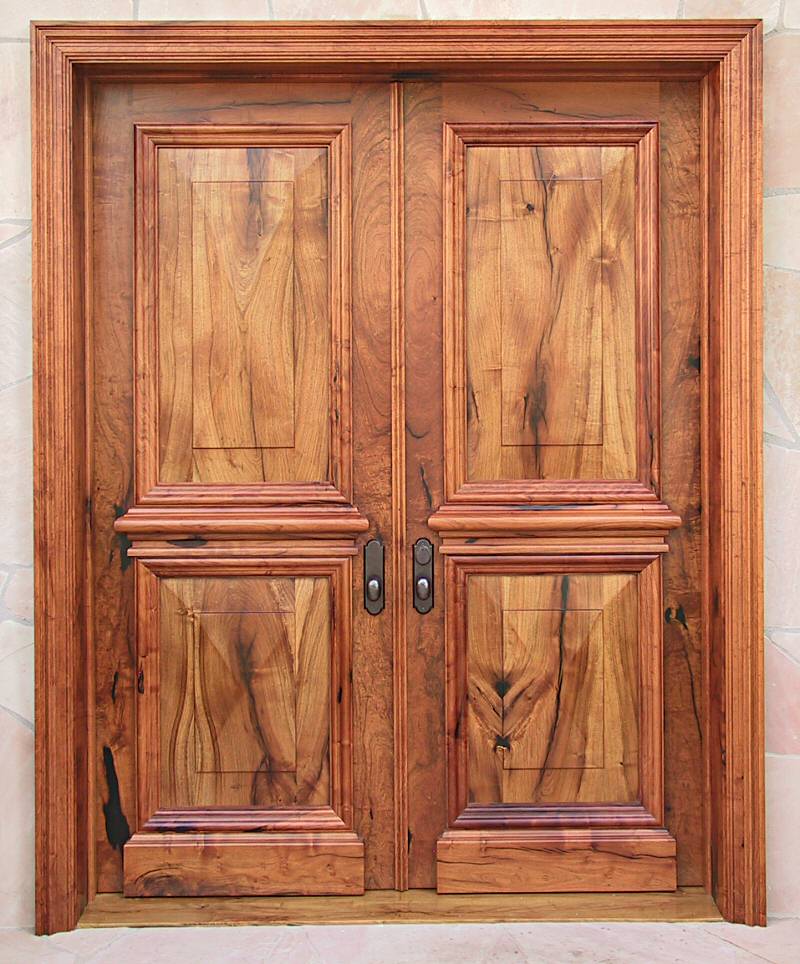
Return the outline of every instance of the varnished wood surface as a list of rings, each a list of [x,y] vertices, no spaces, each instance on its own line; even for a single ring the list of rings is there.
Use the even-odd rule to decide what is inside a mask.
[[[350,555],[329,557],[320,549],[315,557],[254,559],[146,559],[138,562],[137,594],[138,632],[136,655],[138,828],[159,826],[162,807],[169,812],[168,827],[181,810],[184,830],[225,825],[229,807],[250,809],[252,827],[270,825],[271,808],[294,808],[294,829],[302,831],[319,816],[314,808],[328,804],[344,830],[352,823],[352,661],[350,589],[353,574]],[[208,617],[227,632],[203,647]],[[226,763],[222,757],[239,759],[246,754],[257,767],[249,772]],[[223,660],[214,672],[196,672],[207,658]],[[246,636],[237,620],[248,609]],[[270,652],[259,674],[258,656]],[[226,652],[232,665],[224,666]]]
[[[344,57],[350,65],[387,58],[430,68],[435,62],[474,73],[476,64],[487,61],[500,71],[536,54],[540,77],[548,57],[563,79],[567,69],[593,76],[635,76],[649,59],[646,74],[709,76],[704,84],[705,144],[706,175],[714,203],[708,211],[711,227],[705,251],[713,337],[704,344],[704,520],[708,579],[704,584],[704,625],[720,643],[708,660],[711,771],[709,831],[717,891],[728,918],[753,922],[763,920],[763,782],[760,653],[760,470],[758,433],[760,380],[758,251],[760,235],[760,27],[755,24],[538,24],[520,33],[518,25],[442,25],[433,41],[419,39],[419,25],[369,26],[308,25],[273,28],[220,25],[75,25],[34,27],[35,97],[34,104],[36,384],[37,478],[37,807],[40,831],[37,837],[37,929],[56,930],[74,925],[89,887],[83,802],[87,799],[75,739],[83,724],[80,612],[93,595],[85,593],[77,520],[85,505],[81,480],[87,448],[79,437],[84,421],[82,345],[87,321],[77,278],[92,278],[92,271],[74,271],[82,261],[81,198],[72,190],[76,170],[70,150],[88,102],[76,80],[84,63],[125,64],[132,73],[175,66],[176,55],[201,80],[209,67],[228,63],[236,46],[240,64],[277,58],[285,68],[303,69]],[[125,630],[113,634],[108,676],[97,674],[97,692],[113,704],[117,686],[132,686]],[[97,790],[107,793],[108,814],[99,806],[95,827],[122,829],[117,768],[101,766]],[[98,562],[112,556],[127,573],[126,543],[105,527],[106,552],[97,544]],[[105,492],[112,517],[130,496],[123,459],[119,487],[114,480]],[[119,746],[126,741],[124,710],[110,706],[103,724]],[[126,351],[131,341],[123,323],[104,346],[110,360],[114,344]],[[105,279],[124,316],[127,288]],[[124,378],[106,383],[96,396],[126,391]],[[423,784],[436,786],[435,769],[422,763]],[[133,236],[122,219],[119,250]],[[353,43],[330,45],[348,29]],[[120,596],[110,582],[104,590],[115,604]],[[435,793],[424,805],[436,814]],[[708,74],[709,62],[720,62],[720,69]],[[724,744],[724,762],[713,755]],[[126,205],[106,208],[116,216]],[[408,467],[412,479],[420,463]]]
[[[662,496],[681,517],[681,525],[668,535],[669,552],[663,558],[663,581],[665,793],[666,824],[678,841],[678,879],[680,884],[709,884],[710,839],[707,830],[705,809],[708,796],[704,758],[709,682],[703,666],[703,654],[707,649],[702,621],[701,469],[700,436],[695,427],[700,424],[701,355],[701,331],[706,323],[702,245],[701,119],[699,86],[689,84],[662,85],[661,164],[661,226]]]
[[[633,574],[508,576],[479,574],[467,578],[467,685],[468,803],[563,804],[635,801],[639,799],[639,720],[637,579]]]
[[[461,256],[466,288],[464,318],[454,323],[466,331],[466,479],[472,481],[539,479],[633,479],[637,475],[635,388],[636,364],[633,283],[634,186],[633,148],[517,146],[511,146],[469,147],[466,152],[466,252]],[[584,135],[590,145],[593,132],[588,124]],[[447,433],[462,430],[454,424]]]
[[[550,503],[567,501],[561,486],[566,483],[581,501],[594,497],[611,501],[625,479],[629,490],[650,496],[659,482],[657,252],[658,190],[656,127],[652,124],[601,121],[593,111],[584,121],[541,124],[535,114],[520,124],[513,104],[493,107],[491,124],[445,124],[444,257],[445,448],[448,501],[511,502],[522,499]],[[521,199],[520,191],[542,193],[538,199]]]
[[[657,511],[647,512],[645,506],[637,507],[638,511],[624,512],[624,499],[630,499],[631,495],[624,492],[618,482],[612,488],[620,496],[620,502],[603,517],[602,509],[594,516],[589,506],[576,507],[561,513],[550,506],[543,512],[526,512],[523,517],[511,504],[505,509],[489,509],[484,505],[472,505],[467,501],[478,502],[486,500],[486,491],[477,492],[477,487],[464,486],[462,504],[450,505],[428,516],[428,524],[440,530],[448,541],[457,536],[467,552],[482,553],[478,546],[469,546],[493,534],[504,536],[509,543],[525,530],[543,534],[552,527],[553,535],[560,524],[565,530],[578,527],[588,547],[591,535],[598,537],[601,533],[610,534],[607,528],[618,526],[618,534],[627,539],[636,532],[639,541],[648,530],[654,534],[660,531],[661,537],[681,521],[679,517],[660,506]],[[509,121],[538,120],[536,111],[526,114],[531,103],[554,114],[563,111],[566,128],[581,116],[582,109],[596,117],[596,108],[587,109],[593,94],[577,85],[544,87],[517,87],[507,84],[492,87],[491,121],[496,122],[499,118],[506,123],[496,127],[491,135],[493,144],[499,143],[509,130],[516,132],[519,128],[510,126]],[[435,137],[435,120],[431,120],[431,128],[425,135],[421,134],[426,113],[447,120],[448,108],[462,122],[470,119],[470,112],[479,110],[476,106],[480,96],[474,87],[460,99],[460,88],[455,85],[443,85],[439,90],[439,94],[451,99],[447,107],[434,97],[432,88],[426,89],[424,97],[420,86],[420,100],[414,102],[414,112],[409,111],[408,143],[418,129],[420,150],[413,155],[417,171],[422,166],[425,156],[421,146],[425,137]],[[656,118],[660,116],[662,99],[659,85],[628,85],[613,92],[618,99],[618,115]],[[656,763],[652,753],[658,754],[661,727],[660,716],[661,696],[651,691],[654,700],[651,709],[648,740],[644,760]],[[658,471],[657,452],[651,452],[652,442],[640,436],[639,458],[645,455],[645,460],[640,462],[643,472],[641,478],[650,484],[655,477],[651,474]],[[542,499],[552,504],[564,500],[573,504],[581,499],[576,486],[554,482]],[[647,612],[642,613],[648,640],[653,631],[660,634],[657,624],[660,615],[654,609],[658,604],[658,582],[650,584],[648,595],[656,594],[648,602]],[[661,778],[658,772],[660,763],[651,768],[648,762],[654,794],[651,799],[657,812],[661,813]],[[426,246],[430,254],[425,267],[436,259],[434,243],[440,229],[431,218]],[[519,484],[505,497],[509,503],[527,501],[532,497]],[[652,368],[639,369],[639,377],[644,377],[654,390],[656,399],[659,373]],[[671,172],[671,190],[680,190],[681,186],[673,187],[683,177],[687,185],[683,190],[692,190],[691,174]],[[459,128],[468,130],[470,137],[486,136],[491,125],[478,126],[481,135],[475,133],[476,125],[460,123]],[[416,285],[421,284],[422,272],[421,263],[412,262],[409,268],[409,278],[413,270]],[[653,304],[655,295],[649,282],[640,297],[646,300],[640,304]],[[532,546],[524,547],[524,538],[517,537],[515,551],[522,555],[532,552]],[[652,148],[648,147],[647,161],[651,180],[657,159],[653,157]],[[684,812],[682,802],[674,796],[670,803],[680,813]],[[414,184],[407,180],[407,190],[410,198],[414,197]],[[421,413],[417,413],[413,434],[418,434]],[[679,462],[671,466],[673,477],[681,471]],[[665,455],[669,457],[671,439],[665,441]],[[611,106],[609,95],[612,88],[607,88],[605,102]],[[409,485],[418,484],[409,470]],[[444,546],[447,553],[459,551],[456,547]],[[430,809],[425,815],[421,814],[419,819],[430,820]],[[494,392],[494,404],[498,403],[499,392]],[[503,552],[505,547],[497,544],[497,553]],[[676,720],[672,725],[678,727],[685,725]],[[431,443],[428,449],[434,454],[435,446]],[[643,673],[643,680],[648,678],[649,670]],[[499,243],[488,249],[493,251],[499,247]],[[429,331],[426,327],[426,339],[430,339]],[[665,100],[671,104],[671,93]],[[485,120],[487,115],[483,112],[480,119]],[[648,200],[652,210],[653,197]],[[687,811],[693,806],[687,801]],[[609,111],[613,117],[614,106]],[[428,442],[418,442],[419,447]],[[669,228],[665,228],[665,234],[669,234]],[[502,819],[498,813],[494,819]],[[409,338],[410,350],[413,343]],[[485,150],[481,147],[473,150]],[[657,666],[657,661],[650,666]]]
[[[710,648],[706,661],[711,682],[709,697],[710,740],[708,825],[711,831],[711,861],[715,892],[726,919],[766,925],[764,761],[763,579],[762,346],[762,116],[762,25],[752,29],[720,67],[719,87],[709,79],[703,85],[705,131],[719,129],[719,149],[709,147],[704,158],[709,194],[710,229],[704,254],[710,275],[702,428],[703,450],[704,557],[708,577],[704,584],[704,625]]]
[[[125,895],[131,897],[174,896],[196,897],[236,895],[241,896],[279,894],[364,894],[364,844],[354,833],[226,834],[166,834],[136,834],[126,848],[125,871]]]
[[[183,808],[317,806],[329,803],[330,702],[332,649],[330,636],[332,605],[329,580],[322,578],[163,578],[160,585],[160,653],[159,710],[161,778],[161,807]]]
[[[712,20],[692,23],[658,20],[470,22],[458,21],[417,24],[400,21],[349,23],[285,23],[145,24],[107,23],[98,25],[43,23],[34,24],[37,38],[85,64],[128,66],[142,63],[144,57],[159,68],[193,72],[205,66],[230,69],[234,65],[273,65],[284,71],[301,72],[328,67],[363,72],[371,66],[388,75],[399,61],[409,69],[422,68],[461,71],[516,69],[535,70],[541,61],[548,75],[581,72],[597,79],[618,72],[629,78],[674,73],[702,77],[711,62],[724,60],[747,36],[761,27],[758,20]]]
[[[649,826],[664,826],[662,733],[663,721],[661,624],[660,619],[660,557],[599,557],[585,556],[537,558],[531,547],[527,555],[504,558],[489,545],[484,555],[448,555],[446,565],[446,592],[451,604],[446,614],[446,700],[448,808],[449,825],[497,830],[500,834],[522,825],[572,827],[587,845],[583,831],[592,827],[593,812],[597,811],[598,827],[641,827],[641,817],[649,814]],[[507,680],[490,667],[494,650],[503,644],[502,606],[515,599],[535,599],[535,609],[565,612],[563,592],[567,572],[567,588],[574,586],[573,604],[578,610],[608,612],[609,637],[618,645],[623,634],[628,637],[612,668],[607,663],[609,704],[603,707],[604,744],[610,769],[557,770],[538,779],[536,775],[504,770],[501,757],[507,752],[490,733],[506,716],[497,685],[505,697]],[[508,591],[496,586],[489,599],[470,597],[471,582],[476,578],[494,580],[499,575],[508,581]],[[584,780],[592,795],[606,792],[605,803],[623,804],[615,819],[602,804],[577,797]],[[557,704],[544,738],[550,744],[558,741],[559,714],[570,710],[567,699]],[[537,793],[545,794],[552,788],[567,798],[530,799]],[[478,661],[470,651],[470,633],[478,643]],[[510,790],[508,803],[504,793],[507,782],[525,791]],[[475,783],[489,800],[475,799]],[[629,807],[638,801],[643,811],[635,815]],[[614,775],[621,763],[622,782]],[[616,577],[636,573],[635,580]],[[584,803],[581,812],[570,803]],[[559,650],[565,637],[558,635]],[[599,579],[591,573],[605,573]]]
[[[168,557],[203,557],[206,544],[211,559],[264,558],[265,552],[235,544],[265,536],[275,541],[266,551],[266,558],[291,556],[297,539],[297,557],[312,561],[331,540],[351,537],[369,525],[367,518],[321,488],[307,493],[283,484],[270,499],[281,507],[254,511],[251,505],[264,497],[242,483],[217,485],[212,496],[196,493],[197,509],[176,508],[187,496],[170,489],[154,500],[172,501],[173,511],[152,505],[124,515],[132,500],[131,459],[132,383],[121,406],[112,379],[125,385],[131,371],[118,365],[120,353],[128,354],[132,340],[132,261],[113,257],[133,229],[133,214],[124,185],[130,185],[132,162],[129,126],[146,120],[148,136],[176,142],[192,141],[186,154],[204,148],[218,159],[230,147],[227,162],[255,140],[257,153],[293,154],[285,130],[275,126],[292,120],[300,138],[331,141],[349,127],[361,161],[351,174],[356,224],[373,224],[371,231],[359,230],[353,240],[375,252],[388,242],[388,150],[383,140],[388,121],[388,94],[385,87],[341,85],[327,88],[279,86],[259,98],[247,84],[217,90],[215,120],[230,121],[210,128],[193,123],[210,107],[206,96],[195,87],[107,85],[97,89],[95,129],[97,155],[109,144],[112,154],[94,186],[100,200],[98,220],[105,231],[98,270],[103,277],[99,310],[115,322],[97,334],[103,358],[110,362],[97,386],[97,423],[113,426],[96,462],[98,491],[110,515],[109,527],[97,532],[97,558],[109,588],[105,606],[127,614],[126,632],[131,632],[133,564],[127,549],[152,560],[149,540],[157,547],[160,533]],[[126,762],[134,744],[130,707],[123,700],[135,700],[138,674],[133,658],[133,639],[103,626],[104,651],[100,656],[97,689],[100,720],[113,712],[118,729],[98,732],[98,887],[111,891],[121,888],[121,846],[138,823],[134,766]],[[361,256],[351,275],[357,288],[352,299],[353,324],[359,333],[346,342],[360,352],[364,373],[357,375],[353,391],[363,413],[353,440],[357,462],[370,463],[369,476],[360,475],[355,498],[380,528],[390,550],[388,422],[390,407],[376,392],[376,385],[388,384],[389,366],[384,350],[388,337],[389,317],[385,299],[389,277]],[[358,797],[360,833],[385,841],[370,850],[372,884],[392,884],[391,689],[390,655],[383,645],[383,627],[360,615],[360,575],[347,584],[357,598],[361,664],[352,681],[360,696],[343,704],[332,699],[343,715],[339,726],[348,726],[354,712],[362,714],[358,732],[373,734],[363,753],[354,740],[355,768],[370,764],[372,792]],[[317,338],[307,353],[315,371],[328,378],[324,346]],[[351,428],[345,406],[336,409],[344,453],[350,451]],[[319,410],[324,390],[304,393],[298,407],[301,414]],[[345,768],[347,787],[338,776],[333,792],[344,793],[352,815],[352,777]],[[123,515],[138,548],[134,549],[123,531],[111,535],[114,517]],[[346,367],[338,363],[334,370],[339,392],[347,393],[350,379]],[[350,629],[351,601],[337,605],[336,618]],[[119,185],[124,201],[114,210],[102,200]],[[292,509],[285,505],[303,499],[327,503]],[[344,267],[351,253],[337,249],[333,263]],[[306,812],[295,817],[311,826],[320,819]],[[338,216],[338,188],[329,211],[333,222]],[[184,828],[193,822],[185,812],[173,819]],[[332,167],[333,184],[342,176],[341,160]],[[224,826],[207,810],[199,820]],[[304,308],[318,315],[320,307],[312,297]],[[249,823],[267,827],[264,810]],[[333,555],[359,551],[338,543]],[[218,568],[219,575],[237,571],[229,565]],[[349,463],[342,463],[341,475],[350,478]],[[264,146],[270,138],[279,142],[274,148]],[[324,284],[327,272],[315,272]],[[345,234],[336,243],[350,244]]]
[[[178,124],[136,124],[136,177],[137,363],[142,387],[137,403],[138,499],[159,503],[165,496],[186,506],[231,495],[230,484],[237,485],[235,502],[346,500],[351,493],[350,350],[350,128],[348,124]],[[275,343],[271,354],[259,350],[264,343]]]
[[[328,150],[320,147],[203,148],[196,133],[194,148],[163,148],[158,152],[157,183],[148,188],[158,192],[158,301],[160,482],[294,483],[330,481],[331,432],[338,428],[331,409],[330,371],[321,361],[330,357],[333,338],[341,322],[334,318],[329,288],[338,285],[338,265],[333,264],[328,242],[328,210],[339,211],[340,197],[331,198]]]
[[[88,905],[77,925],[82,928],[118,926],[181,926],[226,925],[481,922],[490,923],[540,921],[712,921],[722,919],[712,898],[700,888],[686,888],[672,893],[588,894],[442,895],[432,890],[368,891],[361,897],[224,898],[193,900],[178,897],[138,899],[115,894],[98,895]]]
[[[563,832],[549,830],[527,831],[447,831],[437,844],[437,889],[442,893],[504,893],[562,891],[674,891],[676,883],[675,841],[667,832],[654,830],[594,830]]]

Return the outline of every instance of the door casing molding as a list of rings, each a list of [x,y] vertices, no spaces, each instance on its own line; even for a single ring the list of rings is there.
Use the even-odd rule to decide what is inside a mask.
[[[397,82],[421,73],[432,78],[697,79],[702,83],[702,145],[708,217],[704,246],[708,279],[702,359],[703,611],[707,688],[706,817],[711,845],[711,890],[723,915],[732,922],[766,923],[764,819],[763,629],[761,409],[762,359],[761,227],[761,21],[692,21],[280,23],[36,23],[32,24],[35,522],[36,660],[36,928],[39,934],[75,928],[89,895],[88,736],[92,715],[87,686],[89,664],[85,621],[89,602],[85,352],[88,337],[85,293],[90,262],[83,223],[85,190],[91,161],[90,118],[91,79],[96,76],[209,78],[219,76],[371,78]],[[402,305],[393,310],[395,348],[401,344]],[[396,350],[396,378],[402,378],[402,360]],[[396,653],[402,625],[394,624]],[[402,399],[402,381],[393,396]]]

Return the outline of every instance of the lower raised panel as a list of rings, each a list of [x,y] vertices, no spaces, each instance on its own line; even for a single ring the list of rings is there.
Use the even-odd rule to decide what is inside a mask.
[[[447,553],[446,676],[448,719],[447,746],[449,826],[437,844],[437,887],[443,893],[666,891],[676,888],[676,842],[664,828],[661,599],[660,554],[624,551],[604,558],[587,552],[555,557],[537,553],[533,542],[527,554],[507,555],[487,543],[482,554]]]
[[[437,888],[440,893],[493,893],[669,891],[676,889],[676,842],[670,834],[662,830],[490,831],[447,831],[437,843]]]
[[[216,834],[159,834],[139,833],[125,845],[124,874],[124,894],[130,897],[183,896],[349,895],[364,894],[364,844],[355,833],[301,833],[269,834],[245,833],[236,835]]]

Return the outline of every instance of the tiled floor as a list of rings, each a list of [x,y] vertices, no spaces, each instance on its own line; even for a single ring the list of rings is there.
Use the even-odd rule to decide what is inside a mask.
[[[0,930],[0,964],[24,964],[30,960],[66,964],[89,961],[119,964],[203,964],[207,962],[290,962],[300,964],[455,964],[478,964],[586,962],[646,962],[652,964],[770,961],[774,964],[800,963],[800,920],[778,919],[765,929],[723,924],[570,923],[438,925],[384,925],[356,926],[109,929],[83,930],[40,939],[23,930]]]

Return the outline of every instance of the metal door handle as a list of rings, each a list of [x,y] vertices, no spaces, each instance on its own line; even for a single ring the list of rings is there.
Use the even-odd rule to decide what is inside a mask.
[[[376,538],[366,543],[364,550],[364,607],[371,615],[376,615],[382,612],[385,604],[384,593],[384,548],[382,542]]]
[[[429,612],[433,608],[434,596],[434,576],[433,567],[434,549],[432,543],[427,539],[423,538],[418,540],[413,547],[413,604],[416,611],[422,614]]]

